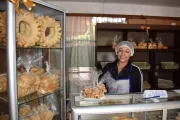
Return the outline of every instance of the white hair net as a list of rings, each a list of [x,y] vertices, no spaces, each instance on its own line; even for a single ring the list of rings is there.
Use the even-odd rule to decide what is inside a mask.
[[[118,44],[117,45],[115,49],[116,56],[118,53],[118,51],[121,46],[126,46],[130,49],[131,55],[132,57],[134,53],[134,48],[131,42],[127,41],[122,41]]]

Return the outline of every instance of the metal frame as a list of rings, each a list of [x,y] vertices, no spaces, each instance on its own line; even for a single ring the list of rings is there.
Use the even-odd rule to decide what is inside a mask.
[[[151,103],[135,104],[131,104],[117,105],[99,106],[75,106],[75,97],[74,95],[71,99],[72,114],[71,119],[74,120],[80,120],[78,119],[82,116],[81,115],[105,114],[125,113],[137,112],[152,111],[159,110],[163,110],[163,116],[162,120],[167,120],[167,110],[170,109],[176,109],[180,108],[180,101],[175,101],[155,103]]]
[[[7,66],[8,72],[7,70],[8,76],[8,88],[9,106],[9,112],[10,120],[18,120],[18,106],[17,91],[16,72],[16,32],[15,15],[15,11],[13,3],[9,2],[9,0],[5,0],[7,1],[7,29],[6,33],[8,33],[7,36]],[[44,2],[40,0],[33,0],[33,2],[43,5],[48,7],[59,11],[63,13],[63,17],[62,22],[63,20],[62,28],[63,26],[62,33],[63,31],[62,37],[61,48],[63,48],[60,53],[61,57],[61,84],[62,82],[61,87],[64,90],[59,92],[62,96],[62,97],[61,101],[59,101],[61,105],[61,118],[62,120],[66,120],[66,91],[65,72],[65,16],[66,14],[64,9],[58,7],[48,3]]]

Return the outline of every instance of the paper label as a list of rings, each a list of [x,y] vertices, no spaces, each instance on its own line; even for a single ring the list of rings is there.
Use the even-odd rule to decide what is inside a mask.
[[[161,98],[167,98],[168,96],[167,91],[165,90],[145,90],[143,94],[143,98],[150,98],[154,97]]]

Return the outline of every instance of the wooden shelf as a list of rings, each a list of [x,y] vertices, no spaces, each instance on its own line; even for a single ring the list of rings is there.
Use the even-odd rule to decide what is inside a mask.
[[[103,30],[107,31],[114,30],[124,30],[133,31],[135,30],[136,32],[141,31],[143,32],[145,30],[141,30],[141,26],[149,26],[151,31],[180,31],[180,26],[163,25],[151,25],[135,24],[123,24],[107,23],[97,23],[96,26],[98,30]]]
[[[168,48],[170,49],[135,49],[135,52],[180,52],[180,49]],[[111,48],[113,47],[109,46],[97,46],[96,48],[97,52],[114,52],[115,50]]]

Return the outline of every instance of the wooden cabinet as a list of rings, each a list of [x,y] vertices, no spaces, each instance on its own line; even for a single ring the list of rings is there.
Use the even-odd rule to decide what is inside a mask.
[[[160,37],[164,45],[168,46],[168,49],[135,49],[135,53],[132,59],[132,61],[139,62],[146,62],[150,63],[151,67],[150,70],[143,70],[142,69],[144,78],[143,79],[143,80],[148,80],[152,87],[152,89],[160,89],[162,88],[158,88],[158,84],[157,83],[159,78],[163,79],[172,80],[174,84],[174,88],[172,89],[179,88],[180,88],[180,69],[174,70],[172,70],[162,69],[160,63],[164,61],[169,62],[173,61],[174,62],[178,63],[180,66],[180,26],[160,25],[144,25],[150,27],[149,33],[149,37],[146,33],[146,31],[141,29],[141,26],[145,26],[142,24],[143,25],[137,24],[124,24],[102,23],[98,23],[96,26],[96,64],[99,64],[100,62],[109,61],[113,61],[117,58],[116,57],[114,50],[111,46],[114,36],[118,34],[119,35],[121,36],[121,40],[127,40],[130,38],[132,38],[134,42],[138,43],[137,44],[143,40],[147,42],[151,39],[152,39],[152,41],[156,43],[156,37]]]

